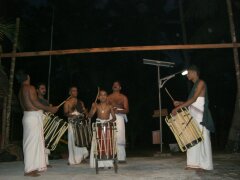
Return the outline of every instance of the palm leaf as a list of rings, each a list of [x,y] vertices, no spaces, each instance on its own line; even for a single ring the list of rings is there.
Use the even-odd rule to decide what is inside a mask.
[[[13,41],[14,37],[15,28],[15,24],[9,23],[0,22],[0,40],[2,40],[6,37],[7,38],[11,41]]]

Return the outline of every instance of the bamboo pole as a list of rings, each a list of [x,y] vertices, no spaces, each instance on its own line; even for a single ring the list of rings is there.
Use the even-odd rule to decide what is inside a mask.
[[[240,110],[240,71],[239,58],[238,49],[235,47],[233,47],[233,56],[235,69],[237,86],[237,92],[236,97],[235,108],[232,121],[231,126],[229,133],[228,138],[227,148],[234,152],[238,152],[239,151],[239,147],[240,127],[240,122],[239,118]],[[234,44],[238,43],[237,42],[235,27],[233,16],[232,5],[232,1],[230,0],[226,0],[227,7],[228,13],[230,30],[232,42]]]
[[[2,46],[0,45],[0,56],[2,54]],[[2,61],[1,56],[0,57],[0,67],[2,65]]]
[[[239,56],[237,47],[233,47],[233,53],[235,69],[236,73],[237,87],[237,96],[238,106],[240,109],[240,73]],[[230,30],[232,42],[233,44],[237,44],[237,40],[235,28],[235,24],[234,24],[232,8],[231,0],[227,0],[226,2],[227,4],[229,19]]]
[[[7,101],[7,97],[5,96],[3,100],[3,104],[2,117],[2,127],[1,142],[1,149],[4,149],[5,142],[6,128],[6,113]]]
[[[14,75],[15,67],[15,63],[16,57],[14,55],[16,54],[18,41],[19,30],[20,22],[20,18],[17,18],[16,21],[16,30],[14,40],[13,49],[13,53],[11,64],[10,74],[9,81],[9,89],[7,99],[6,119],[6,128],[5,141],[4,146],[6,147],[9,143],[10,125],[11,105],[12,101],[13,85]]]
[[[221,44],[197,44],[177,45],[163,45],[143,46],[134,46],[116,47],[112,47],[92,48],[75,49],[61,50],[42,51],[32,52],[20,52],[13,54],[15,53],[6,53],[0,54],[1,59],[2,58],[9,58],[14,56],[17,57],[24,57],[43,56],[58,55],[77,54],[90,53],[117,52],[139,51],[154,51],[169,50],[173,50],[194,49],[211,49],[238,48],[240,47],[240,43],[223,43]]]

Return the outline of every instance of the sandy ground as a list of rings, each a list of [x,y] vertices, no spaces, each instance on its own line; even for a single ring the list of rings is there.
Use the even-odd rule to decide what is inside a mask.
[[[67,166],[67,159],[51,160],[50,163],[54,168],[49,168],[46,172],[42,173],[40,177],[27,177],[23,176],[24,165],[22,161],[8,162],[4,162],[0,163],[0,180],[22,180],[28,179],[51,180],[93,180],[107,180],[111,179],[118,180],[136,180],[134,179],[143,180],[149,180],[166,179],[170,180],[174,179],[183,180],[187,179],[190,180],[207,179],[211,179],[215,180],[220,179],[228,180],[233,179],[240,179],[240,154],[229,154],[219,153],[213,155],[214,167],[214,171],[206,171],[201,173],[191,170],[184,170],[185,165],[186,161],[185,153],[178,153],[165,156],[161,155],[157,156],[143,157],[129,157],[126,164],[118,164],[118,173],[115,173],[113,169],[109,169],[99,170],[99,174],[96,174],[95,169],[91,169],[88,164],[82,164],[71,166]]]

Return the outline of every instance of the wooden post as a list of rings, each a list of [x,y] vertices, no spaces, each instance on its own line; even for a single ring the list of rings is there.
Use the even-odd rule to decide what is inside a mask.
[[[238,48],[234,47],[233,48],[233,52],[234,62],[236,74],[237,87],[237,91],[235,107],[233,118],[229,134],[228,139],[227,148],[232,151],[236,151],[236,152],[240,150],[239,147],[238,148],[239,149],[234,149],[237,147],[233,147],[236,146],[234,145],[239,146],[238,141],[240,140],[238,139],[240,136],[240,117],[239,119],[240,111],[240,72],[239,61]],[[233,44],[237,44],[237,40],[236,35],[234,22],[233,17],[232,7],[231,0],[226,0],[228,13],[229,18],[229,22],[231,35],[232,42]]]
[[[20,22],[20,18],[17,18],[16,21],[16,30],[14,39],[13,48],[13,54],[11,64],[10,74],[9,81],[9,89],[7,97],[7,101],[6,118],[6,129],[5,140],[4,147],[6,147],[9,143],[10,126],[10,122],[11,118],[10,119],[11,113],[12,96],[13,90],[13,84],[15,68],[15,63],[16,57],[13,55],[16,54],[18,41],[19,30]]]
[[[6,128],[6,113],[7,101],[7,97],[5,96],[3,100],[3,104],[2,117],[2,127],[1,142],[1,149],[4,149],[5,142]]]

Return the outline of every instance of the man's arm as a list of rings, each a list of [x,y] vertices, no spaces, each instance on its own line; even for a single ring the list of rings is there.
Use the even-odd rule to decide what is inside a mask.
[[[87,115],[87,112],[88,114],[86,107],[85,109],[85,105],[83,101],[80,101],[80,104],[81,102],[83,112]]]
[[[185,102],[181,104],[172,111],[174,111],[173,113],[175,112],[179,109],[185,107],[187,107],[196,101],[199,96],[201,95],[202,91],[204,91],[205,87],[205,85],[203,81],[201,80],[198,84],[193,96],[194,97],[192,97]]]
[[[64,111],[64,115],[68,117],[70,117],[70,110],[69,112],[70,106],[68,100],[65,104],[64,102],[64,109],[63,107]]]
[[[97,109],[97,104],[96,103],[92,103],[92,106],[90,112],[88,114],[88,118],[92,118],[95,113],[96,113]]]
[[[112,110],[110,112],[112,116],[112,119],[109,121],[113,122],[116,121],[116,116],[114,110],[112,106],[110,106],[110,110]]]

